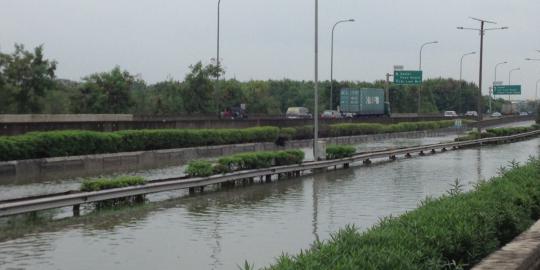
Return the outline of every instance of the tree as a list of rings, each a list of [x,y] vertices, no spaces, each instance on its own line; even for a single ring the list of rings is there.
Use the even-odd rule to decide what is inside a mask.
[[[48,91],[54,88],[55,84],[54,80],[56,67],[56,62],[44,59],[43,46],[36,47],[33,52],[25,50],[23,45],[15,44],[15,50],[11,55],[5,54],[0,54],[0,97],[2,97],[2,103],[11,102],[15,103],[15,109],[17,113],[41,113],[43,106],[42,99]]]
[[[84,82],[80,88],[80,92],[75,101],[74,104],[76,104],[75,111],[79,113],[128,113],[132,104],[130,91],[136,80],[134,76],[130,75],[127,71],[122,71],[119,67],[115,67],[111,72],[97,73],[89,76],[83,79]]]
[[[219,110],[216,105],[216,101],[217,97],[214,92],[215,87],[214,82],[210,79],[222,73],[222,70],[214,65],[203,66],[201,62],[199,62],[194,65],[190,66],[191,72],[185,76],[185,87],[183,93],[184,102],[187,114],[200,113],[218,112]]]

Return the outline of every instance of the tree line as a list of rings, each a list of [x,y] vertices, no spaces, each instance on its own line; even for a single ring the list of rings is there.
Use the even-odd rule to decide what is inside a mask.
[[[313,91],[314,85],[313,81],[300,81],[287,79],[277,80],[254,80],[243,82],[233,79],[220,80],[217,89],[215,79],[218,75],[223,77],[224,71],[213,63],[205,65],[200,62],[191,65],[189,73],[180,81],[171,79],[150,85],[140,78],[119,67],[115,67],[109,71],[88,75],[78,82],[56,78],[57,62],[45,58],[43,46],[39,46],[30,51],[17,43],[12,53],[0,53],[0,114],[15,113],[90,113],[94,114],[107,113],[128,113],[140,115],[207,115],[216,114],[224,109],[246,104],[250,114],[283,115],[289,107],[301,106],[309,108],[312,112],[314,100]],[[421,91],[421,113],[434,113],[447,110],[462,112],[476,109],[479,88],[474,84],[469,82],[439,78],[424,81],[421,88],[416,86],[402,86],[390,84],[389,89],[392,113],[416,113],[418,105],[418,91]],[[385,88],[385,80],[372,82],[348,81],[334,81],[334,109],[339,103],[339,88]],[[320,86],[320,108],[329,109],[330,81],[321,81]],[[493,111],[500,111],[504,99],[493,100]],[[488,97],[485,96],[483,111],[487,111]]]

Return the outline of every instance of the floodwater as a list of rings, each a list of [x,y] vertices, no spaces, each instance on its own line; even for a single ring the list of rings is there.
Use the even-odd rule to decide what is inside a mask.
[[[84,217],[50,222],[41,230],[0,242],[0,269],[219,269],[237,269],[246,260],[257,268],[269,265],[283,253],[296,254],[316,240],[328,240],[331,234],[348,225],[354,225],[361,230],[371,227],[382,217],[401,214],[417,207],[418,203],[428,196],[440,196],[450,189],[450,185],[457,179],[469,190],[479,179],[487,179],[496,175],[499,168],[513,159],[524,164],[529,156],[540,156],[540,137],[530,140],[509,144],[453,151],[391,162],[381,161],[370,166],[354,166],[346,170],[340,170],[278,181],[270,184],[258,184],[226,190],[215,191],[193,196],[177,196],[183,192],[170,193],[160,200],[139,207],[89,214]],[[398,140],[372,145],[365,149],[392,147],[418,143],[418,141],[402,141]],[[169,174],[176,169],[162,169],[139,173],[151,178]],[[429,138],[420,141],[430,143],[450,138]]]

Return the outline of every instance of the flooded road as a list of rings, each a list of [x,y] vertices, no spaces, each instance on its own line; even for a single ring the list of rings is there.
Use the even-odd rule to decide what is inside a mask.
[[[376,163],[370,166],[355,166],[345,170],[334,171],[275,182],[270,184],[261,184],[191,196],[178,197],[150,203],[144,206],[92,214],[82,218],[51,222],[46,229],[0,243],[0,269],[203,269],[236,269],[246,260],[259,268],[271,263],[283,252],[294,254],[309,247],[315,239],[328,240],[331,234],[351,223],[363,231],[372,226],[381,218],[390,215],[397,215],[417,207],[418,203],[427,196],[439,196],[448,190],[456,178],[468,189],[480,179],[487,179],[495,175],[499,167],[508,165],[508,161],[513,160],[523,163],[531,156],[538,156],[540,152],[540,137],[530,140],[509,144],[451,151],[430,156]],[[393,141],[357,147],[361,150],[420,144],[418,140],[414,141]],[[152,170],[139,173],[150,178],[168,174],[179,169]],[[420,139],[421,143],[433,143],[451,138]],[[72,185],[76,180],[65,180]]]

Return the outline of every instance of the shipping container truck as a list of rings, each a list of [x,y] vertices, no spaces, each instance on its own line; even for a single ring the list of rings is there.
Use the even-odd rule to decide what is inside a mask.
[[[356,117],[367,116],[380,116],[389,115],[388,105],[385,101],[385,93],[384,89],[363,88],[361,89],[341,89],[340,94],[340,111],[343,113],[353,113]]]

